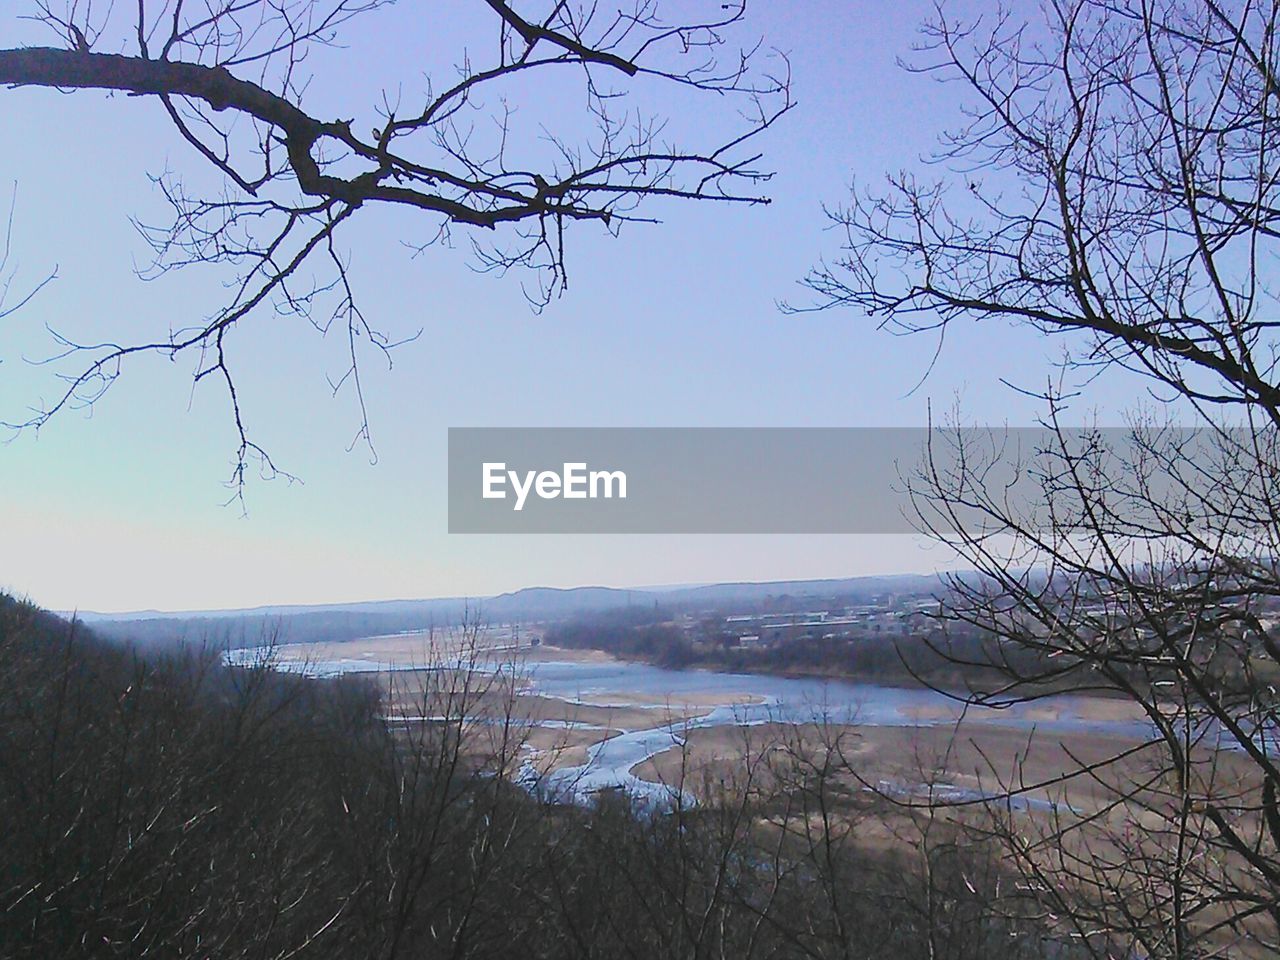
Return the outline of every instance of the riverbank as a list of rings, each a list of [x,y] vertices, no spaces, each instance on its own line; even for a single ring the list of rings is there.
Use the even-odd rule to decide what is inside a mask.
[[[567,651],[542,643],[534,656],[518,656],[496,637],[473,638],[467,643],[425,645],[422,636],[395,636],[305,647],[281,647],[272,652],[282,669],[304,669],[324,675],[358,671],[379,686],[387,719],[414,724],[464,714],[472,724],[514,730],[532,770],[580,793],[617,786],[657,796],[681,741],[695,751],[680,762],[715,761],[723,774],[744,768],[751,752],[740,742],[739,731],[769,730],[772,723],[800,729],[815,723],[857,731],[868,762],[865,779],[904,782],[905,770],[878,766],[880,757],[897,761],[910,754],[920,767],[918,750],[933,751],[960,727],[969,746],[951,754],[972,766],[970,751],[992,757],[994,770],[1024,769],[1037,761],[1018,745],[1027,737],[1064,737],[1065,744],[1140,742],[1151,730],[1136,705],[1111,698],[1064,696],[998,709],[968,706],[930,688],[849,682],[841,679],[730,673],[705,669],[672,670],[595,651]],[[978,789],[976,769],[931,765],[937,774],[967,777],[959,787]]]
[[[1098,813],[1114,802],[1116,785],[1138,782],[1148,764],[1141,740],[1123,736],[1078,732],[1050,734],[967,720],[956,725],[880,726],[781,724],[691,729],[682,743],[647,758],[629,771],[640,780],[688,791],[697,799],[708,800],[714,791],[751,782],[767,790],[783,781],[810,778],[811,788],[818,771],[825,770],[832,796],[881,794],[900,800],[925,800],[932,794],[949,800],[1012,796],[1018,809],[1045,812],[1073,810],[1086,815]],[[1119,756],[1125,757],[1089,777],[1081,774]],[[1222,763],[1239,765],[1239,758],[1225,757]]]

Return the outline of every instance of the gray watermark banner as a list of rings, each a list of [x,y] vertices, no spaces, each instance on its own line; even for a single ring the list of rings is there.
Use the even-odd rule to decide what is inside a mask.
[[[1005,515],[1026,516],[1028,524],[1071,522],[1072,488],[1081,478],[1104,493],[1136,517],[1143,500],[1178,498],[1180,481],[1168,465],[1194,463],[1201,479],[1223,471],[1237,479],[1239,471],[1213,431],[1182,428],[1055,429],[1001,428],[450,428],[449,433],[448,521],[450,533],[914,533],[925,523],[935,529],[994,522]],[[1241,441],[1256,444],[1256,436],[1240,434]]]

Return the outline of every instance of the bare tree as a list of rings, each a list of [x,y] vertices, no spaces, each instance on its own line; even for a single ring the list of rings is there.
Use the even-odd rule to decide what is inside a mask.
[[[1061,918],[1061,931],[1099,956],[1177,957],[1272,955],[1280,945],[1280,769],[1275,758],[1280,584],[1276,429],[1280,424],[1280,376],[1273,269],[1278,233],[1280,4],[1177,0],[1049,0],[1039,20],[989,13],[965,23],[942,10],[926,29],[919,69],[962,84],[971,105],[933,159],[934,178],[907,172],[890,178],[886,190],[859,191],[835,218],[848,232],[842,257],[808,277],[821,306],[852,305],[896,332],[943,334],[955,320],[1025,324],[1062,341],[1066,359],[1043,392],[1047,441],[1017,461],[1025,498],[990,482],[1005,451],[952,431],[913,484],[922,528],[952,546],[978,573],[953,578],[942,621],[989,637],[984,653],[963,663],[1000,676],[969,694],[981,702],[1040,698],[1067,690],[1118,695],[1141,707],[1150,733],[1145,740],[1100,762],[1080,763],[1075,774],[1110,797],[1104,806],[1046,818],[1006,817],[996,830],[1033,889]],[[1138,375],[1151,397],[1123,431],[1068,430],[1068,411],[1092,376],[1111,367]],[[1005,782],[1008,795],[1029,786]]]
[[[61,338],[58,359],[72,362],[61,396],[10,427],[38,426],[67,406],[93,403],[137,354],[195,355],[195,380],[221,380],[229,396],[240,441],[234,480],[242,484],[247,461],[258,457],[267,473],[274,468],[245,431],[228,356],[229,334],[249,315],[274,310],[341,333],[349,346],[350,366],[333,388],[352,387],[362,410],[358,440],[369,438],[359,378],[360,350],[388,351],[396,342],[362,311],[350,280],[342,230],[363,208],[405,208],[423,216],[426,238],[419,249],[447,239],[455,227],[471,231],[479,265],[484,270],[532,269],[537,281],[527,292],[536,307],[545,304],[567,286],[565,234],[573,223],[593,223],[614,234],[624,222],[653,221],[640,203],[652,199],[766,203],[758,189],[769,177],[752,142],[789,107],[785,60],[773,75],[757,67],[759,43],[729,46],[746,4],[684,4],[670,16],[653,0],[635,0],[615,10],[589,3],[485,1],[495,40],[483,62],[460,50],[455,75],[424,82],[421,90],[385,92],[364,117],[344,118],[304,103],[308,54],[338,43],[353,18],[377,15],[389,0],[225,0],[196,4],[173,0],[104,5],[74,0],[29,0],[29,18],[47,26],[53,46],[0,49],[0,85],[120,93],[153,99],[198,161],[210,167],[222,185],[210,193],[174,172],[157,178],[174,213],[168,224],[139,226],[156,253],[150,276],[195,264],[219,264],[233,273],[226,300],[195,312],[163,337],[148,342],[118,343],[107,330],[95,344]],[[736,130],[713,142],[680,143],[634,88],[664,84],[738,107]],[[533,96],[543,130],[515,130],[507,97]],[[534,84],[545,75],[577,76],[580,99],[552,98]],[[422,17],[450,16],[434,7]]]

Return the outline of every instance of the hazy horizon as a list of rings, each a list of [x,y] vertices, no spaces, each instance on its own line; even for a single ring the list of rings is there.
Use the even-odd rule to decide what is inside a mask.
[[[333,608],[456,600],[485,600],[523,592],[540,590],[569,591],[600,589],[616,591],[658,592],[675,591],[715,586],[840,582],[854,580],[888,579],[925,576],[940,573],[941,569],[920,569],[851,574],[839,574],[798,577],[785,576],[756,579],[731,578],[653,583],[624,583],[586,582],[571,584],[557,584],[533,582],[516,587],[485,593],[463,594],[429,594],[410,596],[359,597],[316,601],[270,602],[248,606],[232,606],[197,608],[138,607],[134,608],[102,609],[82,607],[58,607],[48,604],[41,605],[62,614],[125,618],[134,614],[156,614],[167,616],[250,613],[275,610]],[[34,602],[40,603],[39,598],[29,597]]]

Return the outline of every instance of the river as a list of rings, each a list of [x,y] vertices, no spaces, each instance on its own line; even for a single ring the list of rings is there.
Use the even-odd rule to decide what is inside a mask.
[[[519,668],[528,685],[522,691],[568,702],[602,706],[662,708],[689,698],[732,704],[712,707],[704,715],[669,726],[628,730],[592,746],[586,764],[556,770],[540,782],[543,788],[581,798],[602,789],[620,787],[638,796],[656,799],[668,797],[670,789],[635,777],[630,771],[639,763],[681,743],[687,729],[712,726],[821,720],[872,726],[912,726],[954,724],[958,721],[999,725],[1047,735],[1091,733],[1137,739],[1148,737],[1152,728],[1144,721],[1121,717],[1122,711],[1103,711],[1117,716],[1099,719],[1098,699],[1064,695],[1042,702],[994,707],[967,706],[937,691],[834,680],[670,669],[629,661],[569,661],[547,660],[524,663]],[[277,668],[320,676],[410,669],[414,667],[360,658],[314,659],[303,648],[277,647],[272,663]],[[233,664],[251,664],[263,659],[261,650],[230,650],[226,659]]]

